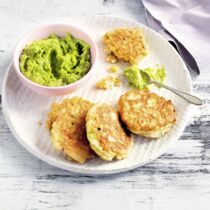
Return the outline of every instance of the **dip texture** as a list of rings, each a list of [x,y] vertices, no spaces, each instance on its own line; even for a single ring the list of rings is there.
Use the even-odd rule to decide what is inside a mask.
[[[140,68],[136,65],[131,65],[133,66],[130,66],[124,70],[124,74],[128,81],[130,85],[138,89],[140,89],[149,88],[148,79],[145,75],[144,72],[145,72],[149,75],[151,79],[157,81],[163,84],[166,77],[165,67],[159,67],[158,65],[154,68],[146,67],[148,68],[142,69],[138,69]]]
[[[30,80],[41,85],[46,86],[62,86],[70,84],[80,79],[89,71],[91,64],[90,46],[85,42],[72,36],[68,32],[65,37],[59,37],[52,33],[48,38],[40,40],[35,41],[25,47],[20,57],[20,71]]]

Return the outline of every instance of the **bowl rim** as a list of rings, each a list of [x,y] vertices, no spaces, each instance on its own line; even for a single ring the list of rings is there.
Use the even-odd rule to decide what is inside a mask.
[[[79,85],[82,81],[87,79],[93,72],[94,68],[96,65],[97,60],[98,56],[98,48],[96,43],[94,39],[92,39],[90,35],[86,32],[80,28],[72,24],[62,23],[51,23],[47,24],[43,24],[34,28],[31,30],[25,33],[22,37],[17,43],[14,49],[13,54],[13,64],[15,71],[22,80],[24,80],[31,85],[47,90],[61,90],[70,88]],[[91,64],[90,68],[86,74],[78,80],[74,82],[67,85],[59,86],[47,86],[41,85],[29,79],[22,73],[21,73],[19,65],[19,59],[22,52],[21,52],[19,56],[18,55],[17,56],[19,47],[25,38],[30,37],[33,33],[46,27],[55,27],[58,26],[64,26],[76,29],[78,31],[79,31],[89,38],[92,43],[88,43],[88,44],[95,49],[93,49],[95,52],[95,57],[93,61]],[[92,55],[90,51],[91,57]],[[24,48],[26,46],[25,44]]]

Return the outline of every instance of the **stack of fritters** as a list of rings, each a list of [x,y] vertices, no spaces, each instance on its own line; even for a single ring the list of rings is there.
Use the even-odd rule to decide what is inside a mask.
[[[62,150],[69,158],[83,164],[88,159],[93,157],[95,153],[103,159],[111,162],[112,158],[121,159],[126,158],[132,145],[132,139],[122,126],[117,110],[111,104],[102,103],[94,104],[77,96],[72,98],[63,100],[63,102],[59,104],[55,103],[52,105],[51,110],[48,115],[47,126],[50,130],[53,146],[58,150]],[[168,100],[146,90],[130,90],[121,96],[118,104],[119,108],[119,112],[121,119],[132,133],[151,138],[158,138],[168,132],[175,123],[176,122],[175,109],[170,100]]]
[[[141,91],[137,90],[130,90],[120,97],[119,104],[119,110],[122,120],[130,131],[136,134],[151,138],[158,138],[163,135],[170,130],[170,128],[176,123],[175,109],[171,101],[157,95],[146,90]]]

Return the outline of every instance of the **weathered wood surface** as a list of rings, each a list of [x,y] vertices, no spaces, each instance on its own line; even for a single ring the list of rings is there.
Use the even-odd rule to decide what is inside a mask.
[[[194,107],[192,111],[192,117],[182,136],[174,148],[153,162],[145,166],[132,171],[116,175],[95,177],[74,174],[50,166],[34,157],[19,145],[9,130],[4,119],[2,111],[0,106],[0,210],[6,210],[65,209],[77,209],[81,210],[92,209],[111,209],[170,210],[176,210],[180,209],[187,210],[206,210],[210,209],[210,75],[205,75],[205,79],[199,78],[194,79],[193,84],[194,93],[201,97],[204,103],[202,107]],[[84,1],[80,0],[74,1],[69,0],[61,1],[57,0],[40,1],[42,0],[31,1],[21,0],[17,1],[9,0],[0,0],[0,78],[1,80],[8,64],[11,59],[11,53],[15,43],[24,32],[31,28],[39,22],[61,16],[85,15],[98,14],[107,14],[131,18],[139,21],[145,23],[144,11],[141,2],[137,0],[125,1],[127,0],[110,0],[104,1],[96,0]]]

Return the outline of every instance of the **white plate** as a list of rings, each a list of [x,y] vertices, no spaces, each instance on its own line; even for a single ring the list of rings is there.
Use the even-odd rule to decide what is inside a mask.
[[[165,39],[149,28],[139,23],[133,21],[112,17],[102,17],[89,17],[71,18],[61,21],[74,24],[86,30],[97,42],[100,55],[100,59],[97,65],[96,75],[82,88],[72,94],[67,95],[60,97],[51,97],[41,96],[31,91],[20,82],[13,70],[11,64],[4,79],[2,96],[4,113],[8,124],[12,132],[18,141],[29,151],[37,157],[50,164],[60,168],[75,172],[89,174],[108,174],[121,172],[136,168],[152,161],[167,151],[177,140],[183,131],[187,123],[190,105],[185,101],[164,89],[153,89],[159,94],[171,99],[176,108],[177,114],[177,123],[169,133],[162,138],[155,140],[149,140],[136,136],[134,138],[134,146],[127,159],[119,161],[105,162],[98,158],[89,161],[82,165],[69,161],[62,152],[57,151],[53,148],[49,137],[49,133],[45,127],[46,116],[53,101],[60,101],[64,98],[75,95],[80,96],[95,102],[108,102],[116,104],[121,94],[129,88],[124,86],[108,91],[96,90],[94,87],[95,82],[107,74],[107,69],[109,65],[105,60],[101,38],[104,33],[115,28],[124,27],[139,27],[143,30],[149,50],[149,55],[140,63],[140,67],[153,66],[158,63],[165,66],[167,73],[167,77],[166,84],[173,87],[191,93],[191,80],[185,65],[175,50]],[[40,127],[40,121],[42,124]]]

